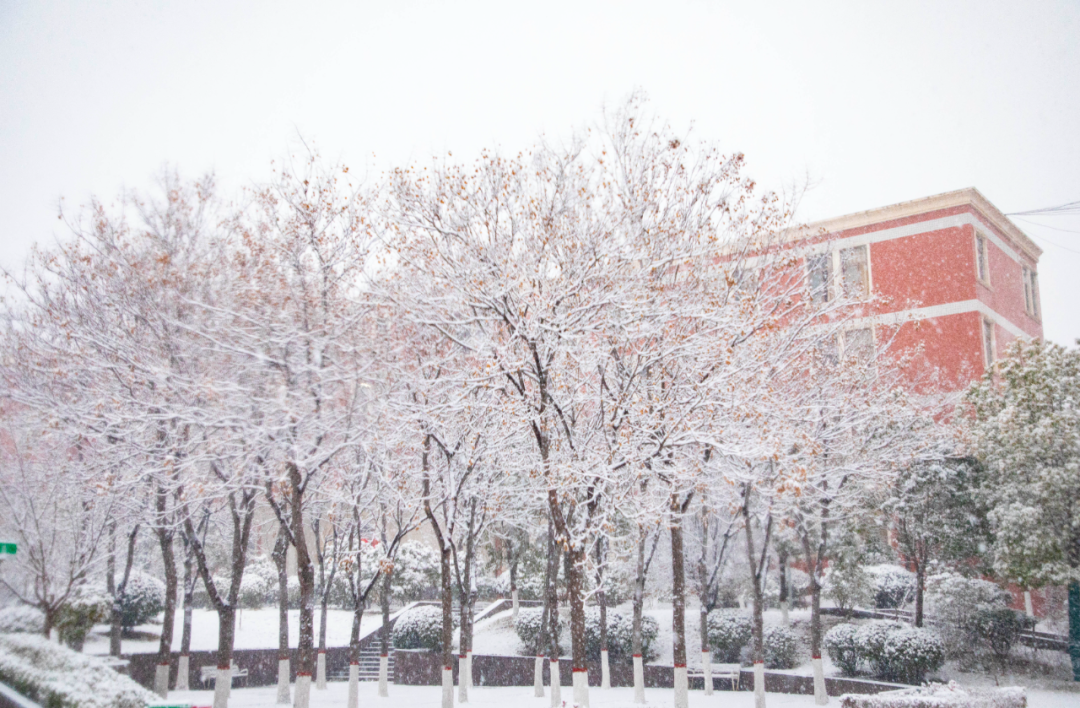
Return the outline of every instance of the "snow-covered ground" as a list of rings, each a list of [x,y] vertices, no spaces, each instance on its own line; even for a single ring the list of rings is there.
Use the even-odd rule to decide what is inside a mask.
[[[377,684],[363,681],[360,685],[360,705],[384,708],[433,708],[441,705],[441,688],[434,686],[390,686],[390,697],[382,698],[377,697]],[[468,705],[474,708],[502,708],[509,705],[518,708],[550,708],[550,697],[536,698],[531,687],[474,687],[470,692]],[[706,697],[702,691],[690,691],[689,708],[751,708],[754,704],[753,692],[718,692]],[[271,708],[275,705],[276,687],[233,689],[229,703],[230,708]],[[591,708],[641,708],[633,702],[633,690],[629,688],[600,689],[591,687],[589,696]],[[1033,708],[1077,708],[1080,704],[1080,693],[1028,691],[1028,707]],[[347,683],[330,683],[326,691],[311,690],[311,708],[339,708],[346,703]],[[813,696],[769,693],[766,697],[767,708],[809,708],[815,705]],[[212,705],[213,691],[171,692],[168,704],[190,703],[196,706]],[[645,689],[648,706],[668,708],[673,704],[673,691],[669,689]],[[568,706],[572,696],[572,688],[563,686],[562,695]],[[839,706],[834,698],[829,705]]]
[[[242,610],[238,616],[235,649],[269,649],[278,647],[278,610],[273,608],[254,610]],[[193,610],[191,650],[216,650],[218,639],[218,614],[209,610]],[[327,639],[328,646],[344,646],[348,644],[352,624],[352,613],[344,610],[328,610]],[[100,624],[87,638],[84,651],[91,654],[108,654],[108,627]],[[155,652],[158,648],[158,639],[125,639],[122,643],[122,653]],[[289,637],[291,646],[297,646],[299,627],[299,610],[290,610],[289,615]],[[381,626],[381,617],[377,612],[364,615],[361,627],[361,635]],[[179,614],[176,619],[173,638],[173,650],[179,652],[183,619]],[[150,633],[160,636],[161,625],[150,624],[136,627],[136,631]],[[317,641],[320,626],[319,613],[315,612],[315,636]]]

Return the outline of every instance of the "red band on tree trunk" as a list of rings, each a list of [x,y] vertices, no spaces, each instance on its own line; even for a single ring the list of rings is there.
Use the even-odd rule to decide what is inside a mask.
[[[444,666],[444,670],[447,671],[452,671],[452,666]]]
[[[359,662],[355,661],[350,661],[350,666],[359,666]]]
[[[387,653],[383,653],[379,655],[384,658],[387,657],[388,657],[388,655]]]
[[[167,662],[161,662],[157,665],[162,666],[170,666],[170,662],[166,661]]]
[[[318,653],[321,654],[325,654],[326,652],[326,650],[319,650]]]
[[[587,672],[587,668],[577,667],[576,667],[572,669],[572,673],[585,672]]]
[[[464,654],[460,654],[459,657],[459,659],[465,659],[466,657],[466,655]]]
[[[755,666],[759,664],[763,665],[765,663],[762,661],[755,661],[754,664]]]
[[[306,676],[309,677],[311,676],[311,673],[307,672],[297,672],[297,676],[300,677]]]
[[[686,668],[687,665],[685,664],[674,663],[674,668]]]
[[[821,655],[819,654],[815,655],[812,655],[812,659],[819,660],[821,659]]]
[[[219,665],[216,667],[220,670],[227,670],[231,668],[230,665]]]
[[[642,654],[633,654],[633,657],[636,658],[642,658]]]

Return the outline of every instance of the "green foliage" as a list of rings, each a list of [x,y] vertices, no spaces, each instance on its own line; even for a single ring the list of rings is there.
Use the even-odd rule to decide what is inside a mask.
[[[707,617],[707,637],[709,644],[718,660],[724,663],[734,663],[739,661],[741,649],[749,642],[753,632],[752,619],[740,610],[718,609],[709,613]]]
[[[161,581],[145,573],[138,571],[132,571],[123,592],[119,596],[121,623],[122,628],[126,631],[137,625],[145,624],[164,610],[165,600],[165,586]]]
[[[426,649],[435,650],[441,648],[442,612],[441,608],[428,605],[419,605],[403,613],[396,621],[392,631],[392,640],[394,647],[404,649]]]
[[[111,600],[101,588],[83,586],[76,591],[70,600],[61,607],[56,623],[61,641],[76,651],[81,651],[86,637],[95,624],[103,622],[108,618],[111,608]]]
[[[1080,351],[1043,341],[1018,339],[1009,346],[1006,356],[966,394],[974,413],[968,429],[974,451],[983,464],[979,494],[989,510],[988,517],[993,533],[993,564],[997,573],[1028,588],[1046,584],[1066,585],[1070,580],[1080,580],[1080,557],[1069,552],[1080,543]]]
[[[609,659],[615,661],[631,662],[633,655],[633,616],[609,610],[606,612]],[[598,607],[588,607],[585,614],[585,633],[586,655],[593,660],[598,660],[600,656],[600,615]],[[655,644],[659,631],[659,624],[655,618],[643,614],[641,627],[642,641],[642,654],[646,662],[656,657]]]
[[[515,631],[526,652],[533,655],[547,654],[549,646],[539,646],[542,635],[542,626],[543,608],[538,607],[520,608],[514,624]],[[560,641],[566,628],[565,623],[560,617],[557,627]]]
[[[773,626],[765,629],[763,638],[765,667],[772,669],[790,669],[796,667],[797,640],[793,630],[780,626]]]
[[[824,635],[824,644],[827,652],[833,663],[837,665],[844,676],[857,676],[861,659],[857,638],[858,626],[846,623],[835,626]]]

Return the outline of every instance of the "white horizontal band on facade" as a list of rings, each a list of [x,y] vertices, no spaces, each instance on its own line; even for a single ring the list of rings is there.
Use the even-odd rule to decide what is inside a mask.
[[[967,300],[888,313],[861,318],[853,321],[852,327],[871,325],[896,325],[911,321],[936,318],[972,312],[977,312],[1015,336],[1030,340],[1031,336],[980,300],[972,299]]]
[[[974,227],[1015,262],[1023,264],[1020,256],[1015,249],[999,237],[993,230],[971,213],[962,213],[950,216],[937,218],[833,240],[795,250],[807,254],[822,253],[834,249],[839,249],[897,239],[945,229],[970,225]]]

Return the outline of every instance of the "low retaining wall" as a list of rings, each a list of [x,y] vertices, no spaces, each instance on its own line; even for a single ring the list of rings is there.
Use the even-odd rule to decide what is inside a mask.
[[[533,685],[535,661],[534,657],[511,656],[473,655],[474,686],[529,686]],[[441,686],[441,654],[425,650],[395,650],[395,684]],[[826,687],[829,695],[854,694],[871,694],[907,687],[902,685],[855,679],[826,678]],[[813,694],[813,677],[766,671],[765,686],[767,692],[797,694]],[[643,669],[646,688],[672,688],[674,684],[674,670],[672,666],[646,664]],[[613,663],[609,666],[612,687],[633,687],[633,665],[624,663]],[[565,686],[573,685],[570,661],[559,661],[560,685]],[[601,669],[598,663],[588,663],[589,686],[599,686],[601,681]],[[753,670],[742,670],[740,678],[740,690],[753,691]],[[732,690],[731,680],[713,676],[714,690]],[[703,688],[703,676],[690,676],[690,688],[699,690]],[[547,686],[550,678],[550,661],[544,660],[543,681]],[[458,679],[458,657],[453,656],[454,681]]]

